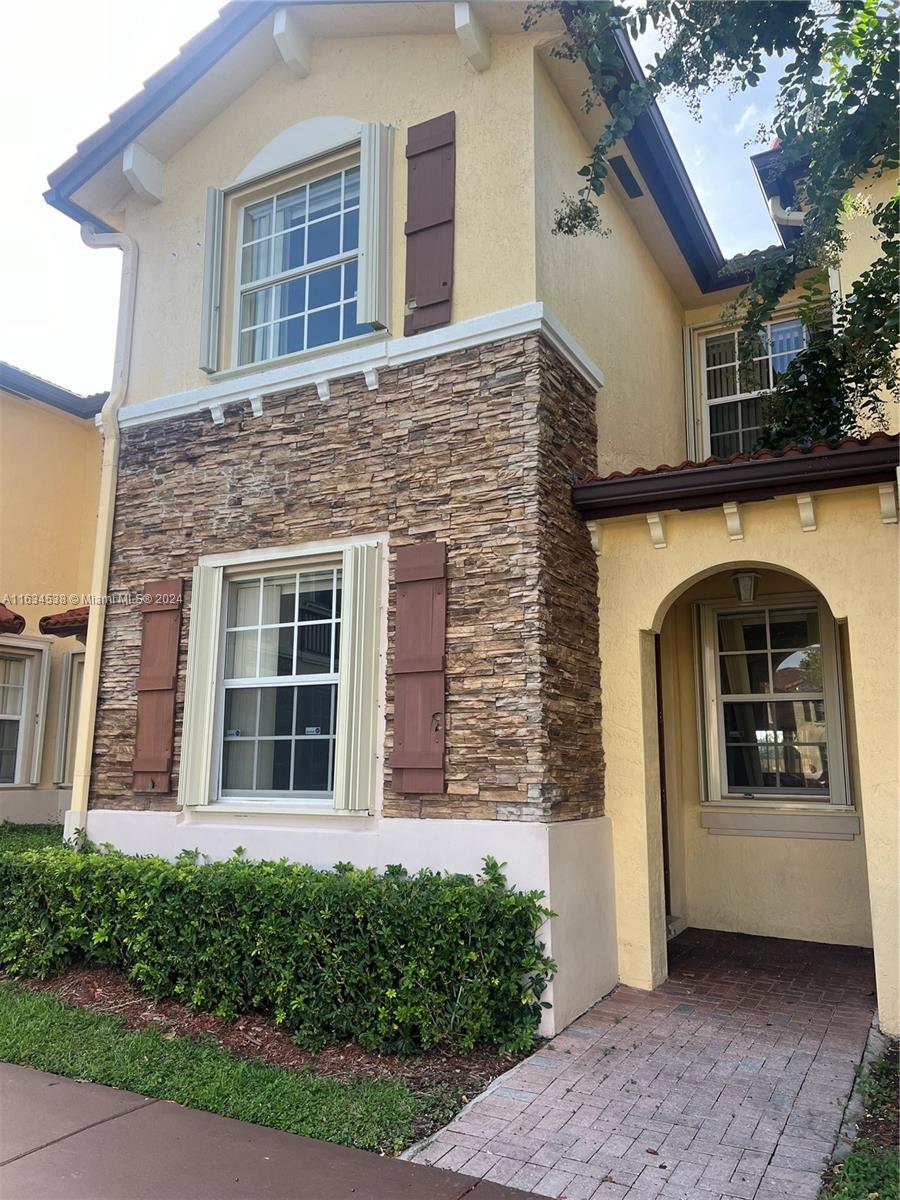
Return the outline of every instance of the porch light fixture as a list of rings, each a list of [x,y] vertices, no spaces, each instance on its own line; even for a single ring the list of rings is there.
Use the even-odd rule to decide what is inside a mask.
[[[758,572],[752,571],[735,572],[732,576],[732,580],[738,600],[743,604],[750,604],[756,601],[760,576]]]

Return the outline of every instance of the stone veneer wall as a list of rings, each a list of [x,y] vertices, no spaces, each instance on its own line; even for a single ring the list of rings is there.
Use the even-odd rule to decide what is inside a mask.
[[[378,372],[378,390],[368,390],[361,376],[332,382],[330,399],[320,400],[314,388],[265,401],[262,417],[253,418],[247,402],[227,408],[223,425],[214,425],[207,412],[123,430],[109,591],[138,590],[151,579],[180,575],[186,586],[172,796],[133,795],[131,777],[141,616],[132,606],[111,606],[106,617],[90,802],[93,808],[175,809],[192,571],[200,555],[388,531],[392,551],[403,542],[434,538],[448,543],[447,724],[447,794],[403,797],[385,788],[384,815],[555,820],[597,816],[603,812],[595,555],[569,498],[572,475],[596,460],[594,394],[580,376],[536,333]],[[390,754],[392,722],[393,560],[391,555],[386,753]]]

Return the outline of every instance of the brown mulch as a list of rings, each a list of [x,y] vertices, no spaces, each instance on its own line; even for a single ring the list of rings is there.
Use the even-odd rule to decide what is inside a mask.
[[[465,1054],[432,1050],[415,1057],[406,1058],[369,1052],[352,1041],[341,1042],[313,1052],[297,1045],[283,1029],[261,1014],[248,1014],[231,1021],[209,1014],[194,1011],[173,1000],[154,1001],[123,976],[106,969],[74,967],[47,980],[15,978],[16,984],[34,991],[50,993],[66,1003],[96,1012],[118,1016],[126,1028],[136,1030],[156,1028],[171,1036],[210,1037],[237,1057],[260,1059],[278,1067],[308,1069],[318,1075],[344,1081],[387,1077],[403,1081],[414,1094],[428,1093],[438,1087],[447,1087],[461,1104],[477,1095],[490,1081],[522,1060],[525,1054],[504,1054],[488,1049],[477,1049]]]

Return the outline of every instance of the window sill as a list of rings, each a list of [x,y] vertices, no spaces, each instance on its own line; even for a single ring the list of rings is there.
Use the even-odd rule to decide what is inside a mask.
[[[301,351],[255,362],[224,367],[210,374],[207,378],[212,382],[238,380],[248,375],[260,374],[296,364],[301,364],[320,359],[332,358],[347,352],[368,347],[376,343],[384,343],[391,338],[388,330],[379,329],[341,342],[333,342]]]
[[[298,803],[254,801],[214,802],[213,803],[187,806],[183,811],[190,814],[201,814],[206,813],[235,815],[244,817],[258,815],[280,815],[321,817],[342,819],[353,818],[369,818],[374,815],[368,810],[350,810],[338,809],[325,805],[314,805]]]
[[[700,823],[711,835],[728,836],[754,836],[832,840],[853,840],[860,832],[859,816],[853,810],[845,809],[838,811],[788,811],[783,807],[769,807],[750,811],[704,804],[700,811]]]

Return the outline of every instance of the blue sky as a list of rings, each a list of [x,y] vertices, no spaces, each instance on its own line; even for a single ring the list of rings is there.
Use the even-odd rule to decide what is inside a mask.
[[[77,224],[46,206],[42,198],[48,173],[70,155],[77,143],[106,121],[107,114],[138,90],[142,81],[172,57],[179,47],[214,17],[223,0],[44,0],[39,4],[10,4],[4,11],[2,68],[0,72],[0,153],[5,168],[0,210],[5,236],[0,242],[0,358],[76,391],[91,392],[109,387],[116,323],[120,259],[117,252],[89,250],[82,245]],[[663,102],[665,117],[725,255],[771,244],[774,234],[744,144],[771,109],[775,78],[764,77],[761,87],[732,99],[720,92],[705,100],[703,121],[698,125],[678,100]]]
[[[659,106],[725,257],[775,244],[777,236],[750,162],[750,156],[765,148],[768,143],[755,141],[759,125],[771,123],[781,64],[776,58],[756,87],[732,96],[725,85],[702,97],[701,121],[696,120],[679,97],[668,97]],[[660,43],[654,32],[650,31],[637,43],[637,53],[642,66],[650,64]]]

